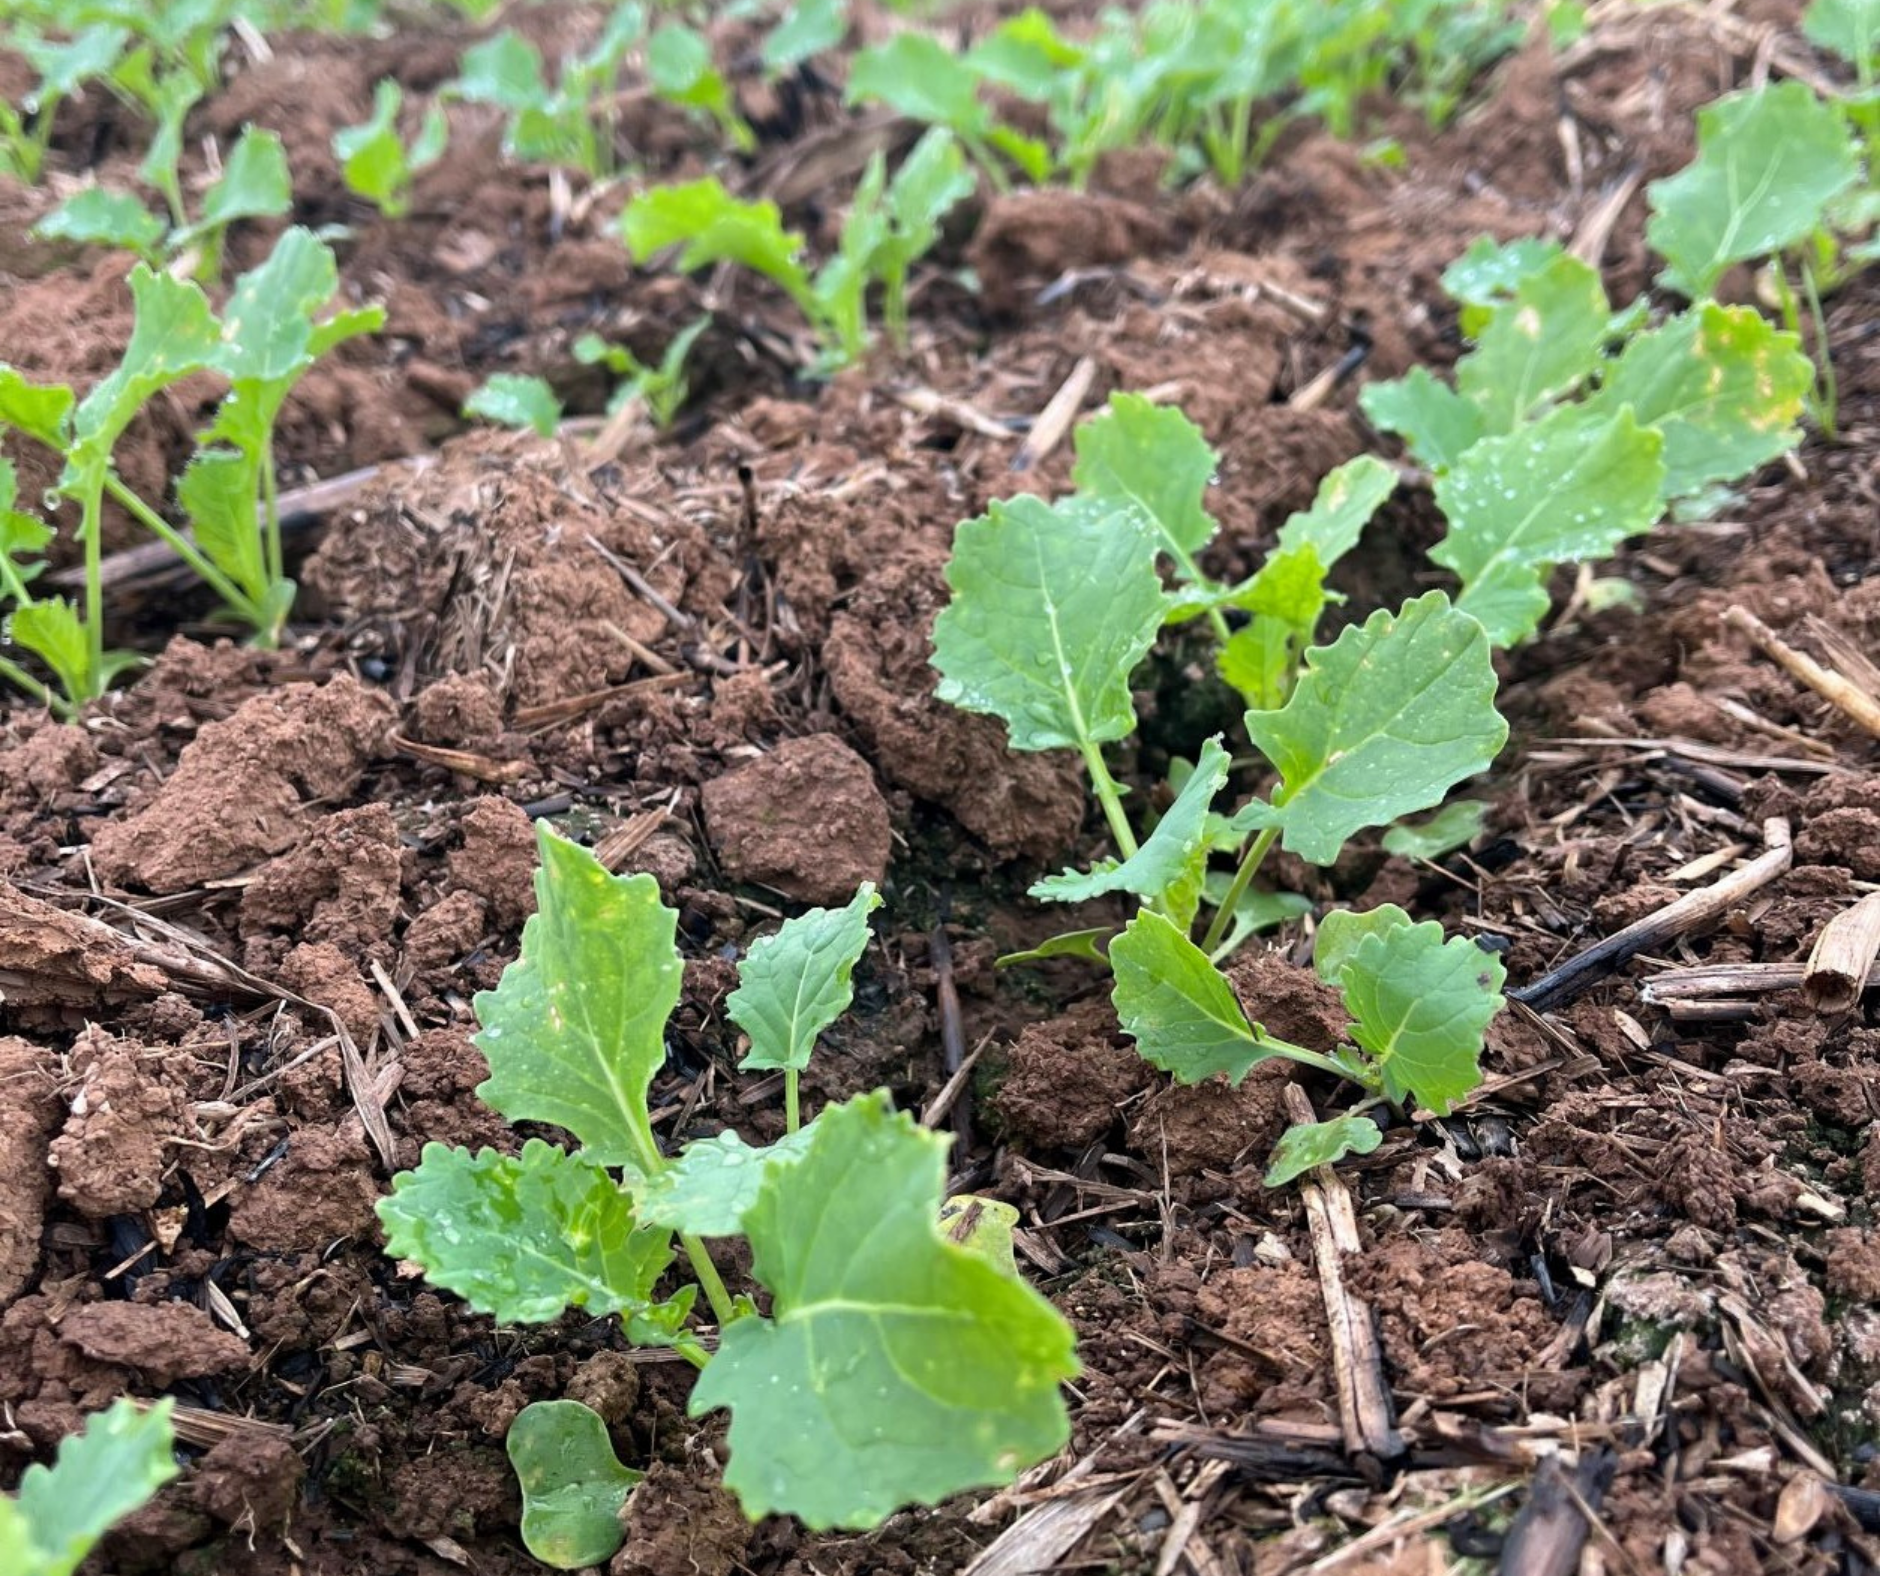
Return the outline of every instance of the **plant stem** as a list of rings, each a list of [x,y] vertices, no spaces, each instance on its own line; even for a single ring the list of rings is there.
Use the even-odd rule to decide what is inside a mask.
[[[1352,1069],[1331,1058],[1260,1032],[1255,1035],[1255,1043],[1268,1053],[1327,1072],[1347,1081],[1357,1082]]]
[[[85,477],[81,497],[81,533],[85,546],[85,588],[87,655],[86,694],[83,699],[95,698],[103,691],[104,659],[101,523],[103,488],[110,474],[101,465],[94,473]]]
[[[694,1273],[705,1293],[720,1328],[724,1328],[736,1319],[736,1311],[729,1293],[702,1239],[689,1233],[680,1233],[680,1239]]]
[[[789,1068],[785,1070],[785,1091],[786,1125],[787,1133],[794,1134],[798,1132],[800,1125],[799,1082],[799,1069]]]
[[[1231,922],[1233,914],[1278,834],[1278,826],[1270,826],[1261,831],[1243,858],[1225,897],[1210,923],[1202,944],[1202,951],[1211,953],[1217,947]]]
[[[1121,805],[1121,792],[1103,760],[1099,746],[1084,740],[1080,745],[1094,789],[1102,806],[1114,840],[1126,860],[1138,851],[1138,844]]]
[[[233,610],[243,615],[252,624],[258,616],[260,608],[209,560],[189,537],[166,521],[115,475],[107,473],[104,482],[105,491],[138,522],[169,545],[212,590]]]
[[[1826,322],[1813,265],[1805,256],[1800,267],[1803,290],[1813,327],[1817,354],[1816,372],[1818,393],[1817,418],[1824,436],[1831,442],[1837,442],[1838,400],[1838,380],[1833,363]]]
[[[56,693],[17,664],[6,658],[0,658],[0,679],[4,679],[65,720],[70,720],[77,716],[77,709],[72,703]]]

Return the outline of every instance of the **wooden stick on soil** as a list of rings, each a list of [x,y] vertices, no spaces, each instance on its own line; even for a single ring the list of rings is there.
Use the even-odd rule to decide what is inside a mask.
[[[1855,1007],[1880,955],[1880,892],[1868,894],[1829,922],[1817,937],[1807,962],[1802,982],[1803,995],[1812,1009],[1822,1013],[1840,1013]]]
[[[1009,467],[1012,472],[1024,472],[1038,464],[1056,448],[1070,428],[1082,406],[1098,369],[1096,358],[1085,355],[1079,359],[1066,379],[1036,418],[1029,433],[1014,455]]]
[[[1613,972],[1632,957],[1709,924],[1788,869],[1792,860],[1791,830],[1786,819],[1771,818],[1763,823],[1765,852],[1736,871],[1709,886],[1693,892],[1585,950],[1526,987],[1507,993],[1514,999],[1539,1012],[1562,1004]]]
[[[1342,1281],[1341,1255],[1362,1251],[1350,1193],[1331,1166],[1318,1167],[1300,1184],[1328,1322],[1343,1439],[1348,1454],[1368,1454],[1388,1463],[1404,1455],[1406,1446],[1396,1427],[1394,1405],[1385,1375],[1375,1318],[1370,1305],[1347,1292]],[[1295,1123],[1310,1123],[1318,1120],[1307,1097],[1295,1083],[1284,1090],[1288,1114]]]
[[[1644,981],[1640,997],[1649,1004],[1668,1007],[1791,990],[1802,986],[1806,972],[1806,965],[1790,962],[1713,964],[1669,969]],[[1880,989],[1880,963],[1869,968],[1865,989]]]
[[[1756,647],[1788,673],[1834,705],[1868,733],[1880,738],[1880,700],[1838,671],[1826,668],[1807,655],[1785,642],[1753,614],[1739,606],[1732,606],[1724,615],[1724,623],[1747,636]]]
[[[1570,1576],[1581,1568],[1581,1554],[1599,1505],[1614,1476],[1618,1459],[1611,1450],[1603,1447],[1586,1454],[1571,1477],[1555,1455],[1544,1458],[1536,1470],[1528,1499],[1506,1536],[1497,1570],[1510,1576]]]

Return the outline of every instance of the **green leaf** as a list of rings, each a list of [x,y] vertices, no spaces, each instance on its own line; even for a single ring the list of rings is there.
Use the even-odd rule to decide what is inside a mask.
[[[1647,240],[1668,262],[1658,282],[1694,300],[1709,295],[1726,269],[1737,262],[1768,255],[1803,240],[1818,226],[1827,203],[1856,179],[1860,162],[1840,112],[1803,83],[1791,80],[1724,97],[1698,111],[1698,156],[1685,170],[1646,188],[1653,213],[1647,225]]]
[[[746,203],[734,197],[713,177],[689,183],[656,187],[637,195],[621,213],[620,230],[631,257],[640,264],[671,245],[684,243],[676,266],[686,274],[728,259],[763,274],[784,288],[808,312],[813,304],[809,278],[798,259],[803,246],[802,236],[784,229],[777,205],[767,200]]]
[[[701,33],[680,23],[667,23],[655,30],[647,41],[646,58],[648,78],[656,94],[672,103],[704,111],[714,118],[737,149],[747,150],[754,146],[753,134],[738,115],[727,82],[714,65],[710,43]]]
[[[807,1066],[817,1038],[852,1002],[852,972],[869,940],[868,917],[882,902],[872,882],[863,882],[852,901],[841,909],[817,908],[784,922],[776,933],[754,941],[738,970],[739,985],[726,1000],[727,1014],[750,1036],[751,1048],[739,1065],[744,1070],[797,1069]]]
[[[1381,844],[1388,853],[1411,859],[1434,860],[1473,841],[1481,832],[1488,806],[1482,801],[1463,798],[1446,804],[1437,813],[1418,825],[1398,824],[1385,831]]]
[[[1074,957],[1101,964],[1108,962],[1100,944],[1112,934],[1111,927],[1099,926],[1063,933],[1050,937],[1031,948],[1002,955],[995,960],[995,967],[1006,967],[1064,957]]]
[[[67,385],[45,385],[32,383],[12,367],[0,363],[0,426],[13,428],[49,447],[62,451],[67,447],[75,401],[73,391]]]
[[[1400,434],[1414,457],[1438,472],[1451,466],[1484,434],[1483,417],[1474,405],[1419,365],[1402,379],[1366,385],[1358,401],[1366,416],[1380,429]]]
[[[1276,557],[1309,546],[1323,574],[1355,546],[1375,513],[1393,493],[1399,480],[1395,468],[1374,456],[1359,455],[1335,468],[1322,479],[1310,509],[1292,514],[1278,532]]]
[[[976,1255],[1004,1275],[1016,1279],[1021,1274],[1016,1263],[1013,1232],[1020,1218],[1018,1209],[1000,1200],[964,1194],[949,1197],[940,1212],[939,1221],[948,1241],[960,1248]]]
[[[164,1399],[145,1409],[122,1397],[109,1408],[91,1415],[82,1430],[61,1440],[52,1467],[34,1463],[21,1475],[17,1497],[6,1505],[12,1516],[0,1519],[0,1553],[11,1536],[16,1551],[23,1543],[31,1552],[24,1566],[7,1565],[33,1576],[71,1576],[97,1541],[112,1525],[147,1502],[159,1488],[179,1474],[173,1455],[172,1400]]]
[[[1675,499],[1697,492],[1712,483],[1733,481],[1792,448],[1801,440],[1797,423],[1815,373],[1796,336],[1773,328],[1753,307],[1726,307],[1708,301],[1631,340],[1587,409],[1603,416],[1630,404],[1639,423],[1656,429],[1663,436],[1664,496]]]
[[[350,190],[371,200],[388,217],[400,217],[407,209],[412,175],[437,161],[448,141],[448,119],[441,105],[435,104],[429,109],[412,144],[408,149],[398,133],[398,118],[403,100],[402,89],[394,78],[384,78],[375,85],[373,114],[367,122],[337,130],[331,140],[332,152],[340,162],[343,180]]]
[[[554,437],[561,417],[561,404],[546,381],[539,376],[496,372],[491,375],[465,402],[462,413],[468,417],[480,417],[515,428],[532,428],[543,438]]]
[[[292,202],[292,181],[284,147],[276,133],[250,126],[245,129],[225,159],[222,176],[204,193],[200,219],[181,234],[180,240],[219,228],[239,219],[276,216],[288,213]]]
[[[1193,1084],[1220,1072],[1237,1084],[1254,1064],[1277,1054],[1248,1021],[1230,985],[1204,953],[1179,928],[1160,915],[1144,909],[1110,945],[1110,962],[1115,976],[1112,997],[1121,1027],[1136,1041],[1139,1054],[1151,1064],[1173,1074],[1179,1083]]]
[[[1191,578],[1198,578],[1192,559],[1213,537],[1218,526],[1205,507],[1205,494],[1218,466],[1218,457],[1201,431],[1177,407],[1157,405],[1137,393],[1113,393],[1105,411],[1079,425],[1074,434],[1076,460],[1071,479],[1080,494],[1135,505],[1154,528],[1160,550],[1169,554]]]
[[[606,1563],[624,1540],[623,1512],[632,1491],[645,1475],[621,1464],[615,1454],[603,1418],[579,1401],[534,1402],[521,1410],[510,1426],[505,1446],[524,1501],[520,1533],[531,1556],[556,1569],[573,1570]]]
[[[1802,17],[1802,30],[1811,42],[1838,55],[1862,73],[1863,80],[1880,70],[1880,0],[1814,0]]]
[[[1270,710],[1283,706],[1302,646],[1299,626],[1281,618],[1256,616],[1251,622],[1233,632],[1217,654],[1217,668],[1221,676],[1253,709]]]
[[[1339,984],[1354,1022],[1352,1037],[1377,1066],[1384,1094],[1395,1104],[1411,1096],[1442,1116],[1481,1082],[1479,1058],[1487,1025],[1502,1006],[1500,991],[1506,973],[1500,960],[1462,936],[1445,940],[1441,925],[1432,921],[1408,926],[1396,926],[1362,937],[1339,972]]]
[[[86,28],[68,41],[30,40],[23,49],[40,75],[35,94],[42,111],[48,101],[67,97],[87,82],[107,73],[123,51],[131,36],[125,28],[114,26],[95,26]]]
[[[327,304],[338,288],[337,269],[331,249],[308,229],[298,226],[284,231],[263,263],[237,279],[224,311],[221,343],[215,358],[216,368],[233,383],[259,386],[291,380],[309,365],[314,314]]]
[[[1440,283],[1450,297],[1465,306],[1492,308],[1513,295],[1526,278],[1539,272],[1565,254],[1558,241],[1536,237],[1519,237],[1502,243],[1485,234],[1472,242],[1465,252],[1444,270]],[[1475,331],[1464,328],[1469,337],[1476,338]]]
[[[251,457],[230,449],[212,448],[197,451],[177,486],[178,501],[188,515],[195,540],[206,557],[257,604],[267,596],[268,582],[257,510],[258,469]]]
[[[848,25],[846,0],[803,0],[786,8],[781,20],[765,37],[759,52],[767,75],[778,76],[816,55],[839,46],[846,35]]]
[[[87,632],[71,603],[61,598],[41,598],[16,607],[8,620],[7,635],[16,644],[38,656],[53,673],[66,698],[80,703],[103,692],[105,676],[93,674]]]
[[[1487,433],[1509,433],[1548,400],[1573,388],[1594,370],[1611,327],[1611,309],[1598,271],[1568,254],[1520,280],[1511,300],[1495,309],[1483,329],[1477,347],[1457,366],[1456,391],[1477,407]]]
[[[17,470],[10,460],[0,457],[0,607],[8,600],[29,600],[26,584],[40,574],[46,566],[33,560],[54,539],[54,529],[35,515],[14,508],[17,497]]]
[[[97,245],[128,250],[150,262],[158,257],[168,226],[160,216],[148,210],[134,194],[92,184],[81,189],[33,225],[32,234],[44,239],[69,241],[83,245]]]
[[[1507,738],[1507,726],[1493,707],[1497,681],[1482,626],[1437,591],[1406,603],[1396,615],[1380,608],[1363,625],[1346,628],[1333,645],[1307,651],[1303,671],[1285,708],[1247,713],[1248,734],[1282,776],[1269,804],[1254,802],[1235,818],[1239,830],[1278,826],[1284,848],[1315,864],[1331,864],[1350,835],[1438,803],[1455,783],[1488,767]]]
[[[428,1143],[418,1168],[393,1177],[393,1193],[377,1202],[390,1256],[420,1263],[428,1280],[505,1323],[544,1323],[575,1306],[598,1316],[643,1308],[651,1299],[652,1288],[672,1258],[669,1231],[637,1228],[632,1202],[600,1164],[531,1138],[517,1157]]]
[[[933,664],[941,674],[938,697],[965,710],[994,714],[1006,721],[1013,749],[1086,748],[1128,736],[1136,722],[1128,677],[1156,639],[1165,606],[1152,541],[1133,508],[1075,496],[1050,505],[1033,496],[992,503],[987,515],[960,524],[946,578],[954,596],[935,621]]]
[[[163,389],[212,365],[220,343],[218,324],[201,288],[139,263],[128,276],[135,312],[133,331],[118,368],[93,388],[73,412],[67,478],[105,463],[120,434],[147,401]]]
[[[848,104],[880,101],[902,116],[931,125],[944,125],[967,137],[984,137],[991,127],[990,113],[978,98],[979,78],[963,58],[927,34],[903,31],[882,45],[857,51],[851,60],[846,96]]]
[[[1515,433],[1481,440],[1434,486],[1435,498],[1448,523],[1448,532],[1429,557],[1457,574],[1464,584],[1457,607],[1481,620],[1495,646],[1510,645],[1533,633],[1550,605],[1544,580],[1555,564],[1603,556],[1628,537],[1648,530],[1661,514],[1666,471],[1662,456],[1663,438],[1623,408],[1606,420],[1567,406]]]
[[[545,108],[548,98],[543,59],[538,48],[512,29],[507,29],[465,51],[460,61],[459,74],[452,91],[467,101],[494,104],[513,111]]]
[[[1385,934],[1414,924],[1409,914],[1398,905],[1385,903],[1369,910],[1336,909],[1329,912],[1321,919],[1314,940],[1314,969],[1327,984],[1336,985],[1343,970],[1365,938],[1373,934]]]
[[[1124,861],[1106,860],[1089,872],[1068,871],[1038,880],[1030,889],[1031,896],[1042,901],[1084,902],[1110,892],[1127,891],[1151,902],[1159,902],[1183,881],[1192,882],[1199,897],[1199,867],[1206,855],[1207,817],[1214,798],[1226,781],[1231,760],[1218,735],[1204,742],[1195,769],[1172,805],[1134,855]]]
[[[1020,1469],[1060,1449],[1069,1433],[1058,1385],[1078,1373],[1071,1328],[1036,1290],[944,1240],[937,1219],[944,1195],[947,1139],[921,1129],[878,1092],[823,1111],[803,1159],[768,1171],[756,1203],[744,1216],[755,1278],[772,1293],[772,1316],[742,1318],[722,1330],[719,1350],[696,1383],[688,1409],[695,1417],[720,1406],[732,1409],[726,1482],[751,1518],[786,1511],[814,1529],[873,1527],[901,1505],[933,1503],[968,1488],[1009,1483]]]
[[[753,1205],[772,1163],[799,1160],[816,1128],[814,1122],[766,1147],[751,1147],[734,1131],[728,1129],[710,1138],[693,1140],[675,1161],[637,1186],[634,1203],[641,1221],[701,1236],[729,1236],[741,1233],[743,1216]]]
[[[1084,51],[1064,38],[1046,13],[1034,6],[1002,22],[973,47],[967,56],[970,66],[985,79],[1034,102],[1044,103],[1063,90],[1084,58]]]
[[[1348,1115],[1325,1121],[1288,1127],[1277,1144],[1262,1183],[1269,1188],[1281,1187],[1316,1166],[1331,1164],[1349,1154],[1370,1154],[1378,1148],[1382,1140],[1381,1131],[1369,1117]]]
[[[657,1153],[648,1118],[645,1092],[664,1060],[664,1027],[681,991],[682,965],[674,942],[677,914],[661,903],[657,881],[649,874],[615,878],[585,849],[556,835],[543,823],[536,828],[541,862],[534,879],[539,910],[524,927],[520,958],[506,969],[496,991],[478,994],[474,1004],[483,1029],[475,1041],[490,1063],[491,1078],[476,1091],[483,1101],[514,1122],[530,1120],[557,1124],[576,1136],[588,1158],[600,1164],[650,1170]]]

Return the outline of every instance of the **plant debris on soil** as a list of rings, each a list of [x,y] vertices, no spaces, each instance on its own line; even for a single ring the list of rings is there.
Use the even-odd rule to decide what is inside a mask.
[[[1565,583],[1546,634],[1500,661],[1511,726],[1472,851],[1412,862],[1365,841],[1329,870],[1282,860],[1286,884],[1319,902],[1396,903],[1503,950],[1512,1002],[1490,1030],[1485,1083],[1453,1116],[1404,1122],[1330,1179],[1269,1191],[1260,1175],[1294,1104],[1330,1097],[1329,1081],[1282,1064],[1184,1089],[1148,1069],[1120,1033],[1101,976],[1074,961],[993,968],[1054,928],[1024,887],[1102,840],[1073,761],[1008,752],[1000,724],[941,705],[927,658],[954,526],[998,497],[1066,488],[1071,444],[1033,425],[1069,382],[1079,412],[1126,388],[1177,403],[1220,451],[1213,569],[1244,573],[1332,465],[1380,446],[1355,404],[1362,383],[1454,361],[1461,339],[1437,276],[1477,235],[1557,237],[1603,268],[1616,301],[1649,285],[1641,185],[1689,162],[1696,109],[1766,71],[1798,8],[1616,7],[1564,52],[1538,36],[1481,82],[1447,130],[1380,103],[1401,169],[1297,125],[1239,191],[1166,188],[1155,158],[1110,157],[1088,192],[1036,189],[974,200],[912,292],[913,342],[813,385],[792,371],[788,314],[751,284],[636,272],[601,211],[569,212],[543,172],[501,161],[495,121],[472,106],[396,224],[346,194],[328,145],[390,74],[421,99],[452,73],[467,30],[380,41],[280,37],[197,112],[203,134],[267,125],[288,142],[299,223],[346,223],[342,277],[390,319],[311,374],[284,415],[285,487],[379,467],[289,521],[303,594],[284,650],[246,650],[148,563],[113,585],[114,634],[153,660],[72,725],[8,699],[0,730],[0,1465],[7,1482],[116,1395],[175,1395],[184,1475],[109,1536],[93,1570],[275,1576],[530,1572],[503,1434],[525,1403],[568,1396],[600,1412],[624,1461],[646,1468],[614,1576],[978,1571],[1867,1570],[1880,1561],[1879,996],[1821,1012],[1798,983],[1821,926],[1880,886],[1880,743],[1771,660],[1725,615],[1742,608],[1792,646],[1880,648],[1880,283],[1860,277],[1827,304],[1841,431],[1755,477],[1720,518],[1661,527],[1618,560],[1639,604],[1595,611]],[[732,959],[782,915],[880,882],[886,899],[846,1018],[802,1076],[809,1108],[884,1086],[904,1110],[927,1110],[965,1049],[977,1060],[951,1109],[954,1181],[1019,1207],[1019,1264],[1077,1327],[1072,1445],[1006,1491],[899,1514],[867,1535],[748,1523],[718,1483],[724,1417],[686,1417],[691,1368],[576,1313],[546,1327],[499,1328],[386,1258],[373,1204],[427,1142],[514,1148],[520,1139],[471,1092],[485,1075],[471,1003],[518,954],[541,816],[594,845],[612,870],[651,872],[678,913],[686,983],[653,1107],[662,1136],[782,1133],[780,1079],[736,1078]],[[718,290],[679,424],[597,459],[579,426],[555,440],[462,427],[462,399],[494,370],[547,374],[577,415],[599,413],[607,390],[569,349],[589,329],[656,349]],[[113,365],[130,326],[123,261],[7,243],[0,345],[28,373],[85,379]],[[829,226],[857,169],[837,96],[808,92],[771,116],[748,185]],[[1775,825],[1791,839],[1785,868],[1558,1002],[1523,1006],[1520,992],[1596,942],[1755,861]],[[1285,930],[1231,972],[1251,1015],[1304,1047],[1336,1044],[1343,1015]],[[1436,516],[1416,486],[1401,490],[1339,575],[1363,607],[1425,590]],[[1213,699],[1206,673],[1156,669],[1139,754],[1118,772],[1149,792]],[[157,497],[199,424],[187,384],[133,428],[119,467]],[[54,159],[135,162],[106,105],[62,124]],[[1382,1378],[1368,1429],[1350,1319]],[[9,236],[55,199],[45,189],[7,194]],[[524,29],[579,29],[586,11],[518,9]],[[265,226],[233,238],[238,266],[265,252]],[[652,118],[636,144],[691,158]]]

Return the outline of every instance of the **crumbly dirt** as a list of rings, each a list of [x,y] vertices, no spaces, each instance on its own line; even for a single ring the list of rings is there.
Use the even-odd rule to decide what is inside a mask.
[[[1880,881],[1880,746],[1723,624],[1735,604],[1817,655],[1822,631],[1880,648],[1878,292],[1860,278],[1827,303],[1842,433],[1751,479],[1716,520],[1663,527],[1617,560],[1641,607],[1589,612],[1564,581],[1547,631],[1501,664],[1513,743],[1481,786],[1487,828],[1469,849],[1425,865],[1362,844],[1326,872],[1279,857],[1269,873],[1320,905],[1395,902],[1502,952],[1514,988],[1755,853],[1772,816],[1793,831],[1792,868],[1731,911],[1542,1015],[1510,1009],[1489,1032],[1486,1086],[1450,1117],[1392,1120],[1377,1151],[1338,1168],[1362,1248],[1338,1266],[1374,1319],[1403,1458],[1346,1451],[1317,1243],[1299,1190],[1261,1182],[1291,1099],[1345,1109],[1333,1079],[1277,1062],[1185,1089],[1138,1060],[1087,964],[993,965],[1077,922],[1024,896],[1036,875],[1108,848],[1074,758],[1009,752],[1000,724],[937,703],[929,634],[955,526],[997,497],[1065,488],[1073,452],[1024,440],[1067,379],[1178,401],[1219,450],[1211,572],[1246,574],[1331,465],[1382,446],[1355,403],[1363,382],[1453,360],[1460,342],[1437,276],[1477,233],[1585,238],[1606,194],[1688,160],[1695,107],[1787,60],[1813,61],[1786,0],[1720,12],[1621,7],[1564,57],[1535,40],[1497,68],[1444,131],[1382,102],[1369,129],[1401,144],[1401,169],[1301,125],[1237,192],[1170,186],[1153,155],[1108,159],[1090,191],[975,196],[915,281],[913,342],[817,385],[794,374],[792,309],[766,286],[637,272],[610,231],[624,189],[570,207],[543,173],[506,164],[489,110],[452,105],[453,146],[392,225],[338,187],[329,142],[395,74],[416,116],[473,34],[454,24],[390,40],[280,39],[192,117],[189,153],[253,120],[288,140],[300,222],[345,225],[345,292],[387,302],[389,327],[310,375],[283,418],[283,486],[383,463],[341,506],[289,527],[303,595],[283,651],[234,645],[194,589],[114,594],[111,635],[153,662],[71,725],[0,702],[0,1479],[7,1482],[118,1393],[178,1400],[184,1475],[106,1542],[100,1573],[212,1570],[231,1576],[523,1576],[504,1429],[528,1402],[572,1395],[601,1411],[622,1458],[646,1469],[614,1576],[959,1571],[1076,1464],[1116,1505],[1053,1569],[1300,1571],[1365,1536],[1349,1568],[1409,1572],[1493,1562],[1543,1454],[1614,1457],[1583,1568],[1850,1571],[1880,1563],[1874,1536],[1812,1478],[1880,1492],[1879,1000],[1822,1016],[1785,988],[1672,1013],[1640,989],[1667,966],[1800,964],[1825,923]],[[743,1520],[717,1483],[724,1420],[686,1417],[687,1370],[631,1352],[612,1320],[499,1329],[385,1259],[372,1204],[429,1141],[513,1150],[522,1138],[479,1102],[474,1000],[517,955],[542,819],[654,874],[677,914],[687,976],[653,1098],[662,1136],[781,1132],[779,1104],[737,1076],[733,961],[780,910],[846,901],[864,878],[886,898],[855,996],[803,1079],[809,1107],[877,1086],[918,1111],[946,1082],[941,980],[956,990],[976,1074],[955,1109],[954,1182],[1019,1207],[1021,1265],[1079,1330],[1071,1448],[1012,1497],[975,1496],[853,1536]],[[22,242],[54,189],[0,193],[0,343],[27,374],[90,383],[114,365],[130,325],[122,261]],[[599,414],[609,389],[570,349],[590,329],[652,355],[714,292],[680,422],[597,458],[586,440],[463,430],[462,397],[493,370],[542,373],[577,416]],[[748,178],[823,246],[848,199],[840,83],[806,73],[771,86],[740,67],[733,84],[766,140]],[[1239,721],[1195,648],[1139,675],[1142,736],[1111,755],[1132,793],[1160,806],[1170,758]],[[1346,1016],[1309,968],[1309,921],[1248,947],[1229,974],[1249,1018],[1311,1050],[1338,1044]],[[1353,613],[1425,589],[1436,511],[1413,477],[1336,575]],[[119,474],[160,502],[216,391],[190,382],[170,391],[119,445]],[[102,93],[60,112],[55,177],[129,178],[144,133]],[[620,151],[658,172],[697,173],[700,145],[682,115],[623,104]],[[1636,189],[1599,253],[1615,301],[1651,286]],[[572,4],[507,14],[554,58],[592,38],[603,8]],[[28,500],[53,480],[48,457],[9,442]],[[240,226],[235,266],[263,256],[276,226]]]

